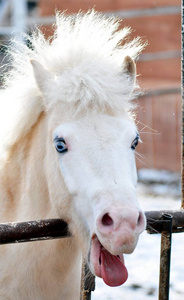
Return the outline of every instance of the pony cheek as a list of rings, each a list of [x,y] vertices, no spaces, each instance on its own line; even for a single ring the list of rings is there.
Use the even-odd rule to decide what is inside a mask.
[[[77,188],[76,183],[73,177],[74,176],[71,176],[67,169],[67,167],[65,167],[65,163],[64,163],[62,158],[60,158],[59,165],[60,172],[63,178],[65,184],[68,191],[71,196],[76,195],[77,191]]]

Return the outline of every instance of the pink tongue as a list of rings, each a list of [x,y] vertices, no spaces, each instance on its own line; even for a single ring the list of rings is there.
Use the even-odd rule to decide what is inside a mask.
[[[118,257],[111,254],[106,250],[104,248],[101,252],[101,275],[105,283],[110,286],[118,286],[122,284],[126,281],[128,277],[128,273],[126,268],[124,264]]]

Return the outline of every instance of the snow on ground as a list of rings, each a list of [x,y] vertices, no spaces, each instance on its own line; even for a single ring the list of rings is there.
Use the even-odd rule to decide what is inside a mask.
[[[140,236],[138,246],[132,255],[125,255],[125,262],[129,273],[129,277],[126,283],[119,287],[112,288],[105,285],[101,279],[96,278],[96,287],[95,292],[92,293],[92,300],[158,300],[159,269],[160,247],[160,235],[150,235],[145,232]],[[147,182],[141,178],[142,183],[138,183],[138,195],[140,204],[145,211],[151,210],[172,209],[179,209],[181,201],[179,196],[180,192],[178,178],[176,173],[175,180],[171,180],[174,176],[173,174],[168,175],[168,173],[155,175],[157,171],[152,171],[152,175]],[[171,266],[170,281],[171,285],[170,292],[170,300],[184,300],[184,260],[183,256],[184,246],[184,233],[172,234],[172,243]],[[161,179],[167,177],[167,182]],[[146,170],[144,175],[146,179]],[[153,177],[156,176],[157,180]]]

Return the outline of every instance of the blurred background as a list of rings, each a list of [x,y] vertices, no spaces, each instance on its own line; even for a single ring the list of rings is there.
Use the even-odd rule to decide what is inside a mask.
[[[165,209],[176,209],[180,207],[181,134],[181,14],[181,4],[179,0],[51,0],[0,0],[0,66],[6,63],[5,55],[8,43],[11,38],[21,39],[21,30],[30,34],[36,23],[41,26],[46,36],[52,35],[53,30],[54,14],[56,9],[61,11],[65,10],[69,15],[81,10],[86,11],[93,7],[98,11],[111,15],[116,15],[123,19],[122,26],[129,26],[133,28],[132,37],[140,36],[144,41],[148,40],[148,44],[137,63],[138,80],[144,94],[136,100],[138,105],[137,112],[137,124],[142,142],[139,146],[136,153],[139,179],[138,189],[139,199],[144,210]],[[129,280],[120,288],[108,288],[97,278],[97,288],[91,299],[98,300],[108,299],[125,300],[158,300],[159,256],[160,235],[149,236],[145,232],[141,237],[136,251],[130,256],[125,258],[129,272]],[[171,274],[171,300],[184,300],[184,269],[183,256],[181,250],[181,243],[184,243],[184,234],[174,234],[173,239],[173,244]]]

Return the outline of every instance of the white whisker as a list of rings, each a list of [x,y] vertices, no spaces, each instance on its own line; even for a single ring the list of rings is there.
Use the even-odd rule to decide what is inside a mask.
[[[141,132],[145,129],[149,129],[151,131],[156,132],[158,131],[154,129],[147,125],[146,125],[143,123],[139,121],[136,122],[137,127],[139,124],[143,125],[143,128],[142,128],[138,131]]]
[[[145,132],[147,131],[144,132],[142,131],[139,133],[144,134],[157,135],[161,135],[161,133],[157,132]]]
[[[135,154],[136,160],[137,160],[142,164],[147,167],[150,168],[151,166],[147,164],[148,163],[144,160],[148,160],[147,159],[144,154],[142,154],[136,151]],[[143,159],[140,159],[141,158]]]
[[[151,166],[147,164],[147,163],[142,161],[142,160],[137,157],[136,156],[136,160],[137,160],[142,164],[147,167],[150,168]]]
[[[145,157],[143,154],[139,153],[136,151],[135,154],[135,156],[138,156],[142,158],[146,158]]]

